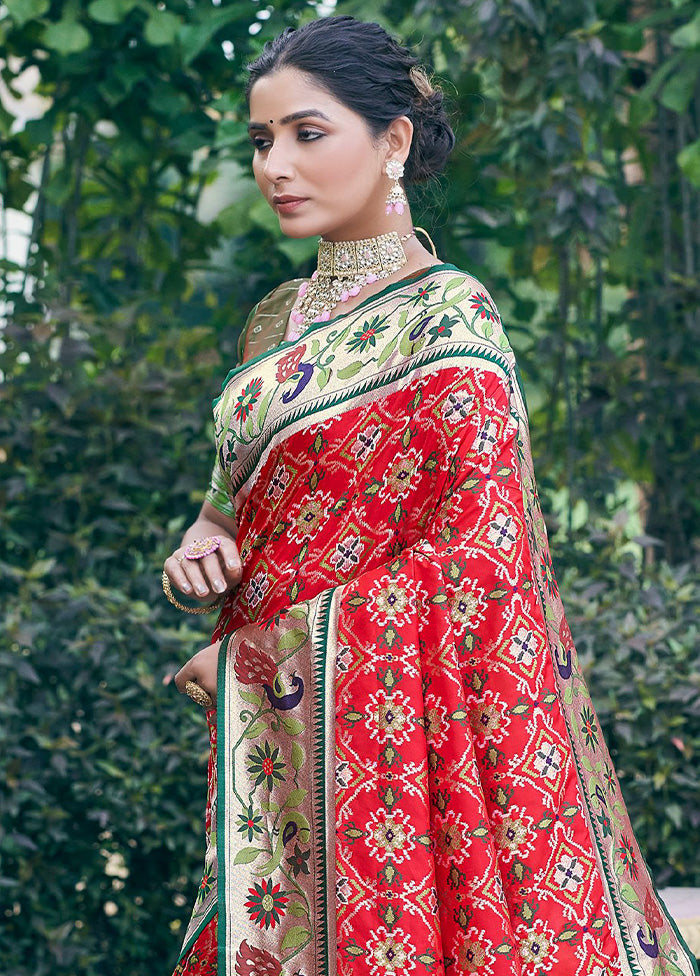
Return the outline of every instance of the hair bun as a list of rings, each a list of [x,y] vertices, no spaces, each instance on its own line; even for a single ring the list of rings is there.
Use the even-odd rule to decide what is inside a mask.
[[[409,72],[418,92],[411,115],[414,126],[414,134],[411,150],[406,167],[406,181],[412,183],[425,182],[443,170],[449,156],[455,144],[455,136],[445,111],[443,91],[434,87],[422,69],[415,67]]]

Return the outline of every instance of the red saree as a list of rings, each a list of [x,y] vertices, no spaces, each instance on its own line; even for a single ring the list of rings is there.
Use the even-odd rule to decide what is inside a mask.
[[[301,339],[261,351],[254,346],[264,316],[275,315],[281,336],[295,289],[285,285],[257,307],[248,330],[250,360],[230,373],[215,408],[218,461],[208,499],[238,517],[244,579],[223,610],[214,637],[225,636],[220,653],[218,709],[210,714],[212,737],[205,873],[176,974],[235,976],[446,976],[548,973],[564,976],[689,976],[698,969],[657,896],[637,846],[567,627],[554,578],[533,475],[525,412],[512,355],[491,299],[477,281],[450,265],[438,265],[417,278],[390,286],[345,316],[311,327]]]

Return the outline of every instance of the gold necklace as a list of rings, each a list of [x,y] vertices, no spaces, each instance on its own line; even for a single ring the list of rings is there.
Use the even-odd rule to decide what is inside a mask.
[[[407,257],[402,243],[415,236],[415,230],[401,237],[394,231],[372,238],[353,241],[335,242],[319,240],[317,268],[309,280],[303,282],[299,289],[296,305],[290,316],[292,325],[288,338],[294,340],[299,338],[302,330],[313,322],[321,322],[330,320],[332,308],[358,295],[363,287],[391,275],[407,263]]]

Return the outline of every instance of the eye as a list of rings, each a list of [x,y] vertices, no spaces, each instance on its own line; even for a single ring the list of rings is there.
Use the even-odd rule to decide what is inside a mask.
[[[256,151],[263,151],[268,148],[272,141],[262,136],[256,136],[251,138],[251,143]]]
[[[326,133],[311,129],[300,129],[298,133],[298,137],[300,141],[307,142],[314,141],[323,137]]]

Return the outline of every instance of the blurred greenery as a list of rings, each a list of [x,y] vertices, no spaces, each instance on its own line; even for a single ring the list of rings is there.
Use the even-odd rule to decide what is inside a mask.
[[[264,6],[256,0],[6,0],[0,11],[3,105],[0,109],[0,286],[6,319],[0,349],[0,575],[4,599],[0,659],[0,767],[6,785],[0,797],[0,958],[6,976],[141,976],[174,964],[201,864],[207,740],[201,713],[179,700],[167,678],[207,638],[206,623],[181,618],[158,590],[161,563],[199,507],[212,459],[210,402],[235,355],[237,334],[252,304],[277,282],[309,269],[309,242],[285,241],[251,180],[242,91],[245,63],[282,27],[318,15],[312,4],[294,0]],[[340,0],[338,11],[380,21],[413,44],[444,81],[459,138],[446,177],[413,197],[416,222],[431,229],[442,257],[481,276],[501,305],[525,377],[540,486],[574,630],[639,836],[659,883],[700,884],[697,844],[700,814],[700,692],[698,670],[700,366],[700,16],[694,3],[617,0],[376,0]],[[15,97],[35,79],[42,106],[24,123]],[[28,255],[13,259],[12,227],[27,226]]]

